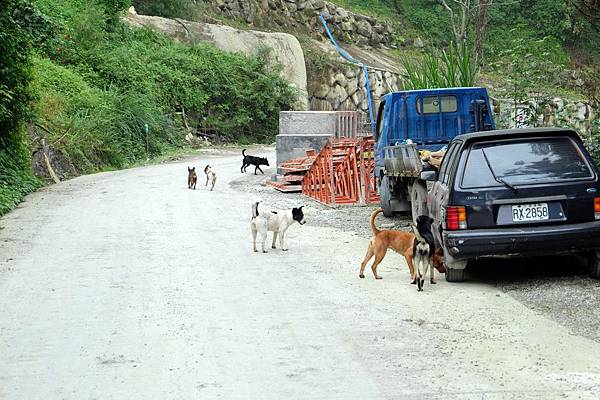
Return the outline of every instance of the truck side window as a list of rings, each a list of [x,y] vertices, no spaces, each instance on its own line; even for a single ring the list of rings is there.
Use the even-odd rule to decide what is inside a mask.
[[[385,109],[385,106],[386,102],[382,101],[379,106],[376,123],[376,128],[375,139],[376,143],[379,139],[383,128],[383,117]]]
[[[456,96],[452,95],[444,95],[442,96],[426,96],[417,100],[417,110],[419,114],[435,114],[440,112],[440,106],[439,102],[441,99],[441,112],[445,113],[456,112],[457,110],[457,100]]]

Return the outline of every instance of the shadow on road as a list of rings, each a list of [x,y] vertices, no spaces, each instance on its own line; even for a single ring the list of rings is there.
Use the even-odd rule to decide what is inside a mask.
[[[589,278],[589,269],[583,257],[573,256],[556,256],[552,257],[541,257],[522,259],[500,259],[478,260],[469,264],[467,272],[469,279],[475,281],[494,284],[512,284],[527,283],[533,280],[545,279],[554,280],[565,278]]]

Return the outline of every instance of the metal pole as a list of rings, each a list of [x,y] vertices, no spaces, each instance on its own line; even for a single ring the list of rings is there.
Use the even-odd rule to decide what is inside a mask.
[[[144,125],[145,138],[146,144],[147,161],[148,159],[149,161],[149,126],[146,122]]]

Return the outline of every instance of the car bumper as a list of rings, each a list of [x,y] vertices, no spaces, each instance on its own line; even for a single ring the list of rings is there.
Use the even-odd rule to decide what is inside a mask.
[[[521,257],[585,251],[600,248],[600,221],[586,223],[530,227],[491,229],[456,231],[443,231],[443,242],[450,255],[456,259],[466,259],[484,257],[506,257],[510,256]]]

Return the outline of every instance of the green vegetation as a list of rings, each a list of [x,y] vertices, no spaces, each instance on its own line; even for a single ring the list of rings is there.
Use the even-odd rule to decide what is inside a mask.
[[[150,15],[161,16],[167,18],[181,18],[191,20],[200,15],[198,9],[199,5],[193,0],[133,0],[132,3],[136,10],[140,13],[146,15]]]
[[[17,204],[28,193],[34,190],[39,184],[32,174],[23,123],[27,113],[27,106],[31,98],[31,93],[28,89],[28,85],[31,79],[30,50],[30,43],[32,39],[29,32],[21,25],[20,21],[28,19],[31,15],[25,4],[16,0],[6,0],[0,9],[0,69],[1,73],[0,78],[0,216]]]
[[[0,215],[10,209],[38,184],[31,171],[30,152],[39,142],[30,144],[25,133],[25,124],[34,128],[37,137],[66,157],[78,173],[125,167],[183,146],[185,133],[201,130],[211,135],[216,142],[271,142],[276,132],[279,111],[293,108],[298,94],[272,65],[269,49],[262,49],[252,58],[226,53],[208,45],[185,46],[147,29],[133,29],[121,22],[117,14],[130,5],[130,0],[28,0],[10,0],[0,13],[0,70],[9,72],[0,83]],[[175,9],[164,8],[165,15]],[[154,7],[161,2],[146,2]],[[176,2],[162,2],[173,6]]]
[[[480,4],[487,4],[488,8],[484,26],[483,49],[478,61],[484,74],[493,74],[500,76],[512,73],[510,67],[514,58],[511,54],[526,52],[529,75],[539,77],[534,84],[543,89],[551,90],[562,85],[557,74],[548,74],[549,69],[565,69],[573,65],[592,65],[600,62],[600,53],[597,48],[600,41],[596,10],[585,9],[592,3],[582,0],[561,0],[479,1],[473,0],[469,9],[465,13],[467,22],[465,35],[468,43],[473,44],[476,40],[478,24],[480,20],[478,13]],[[456,40],[449,12],[439,0],[333,0],[338,4],[356,11],[365,13],[390,20],[402,36],[415,37],[419,36],[435,48],[449,47],[451,42]],[[464,10],[453,1],[445,1],[453,11],[458,20]]]
[[[407,59],[403,59],[403,66],[406,72],[403,83],[405,90],[438,88],[441,87],[467,87],[474,86],[478,74],[479,68],[473,56],[473,51],[468,45],[464,44],[460,45],[450,44],[447,50],[440,51],[433,49],[428,53],[425,54],[423,59],[418,61]]]

